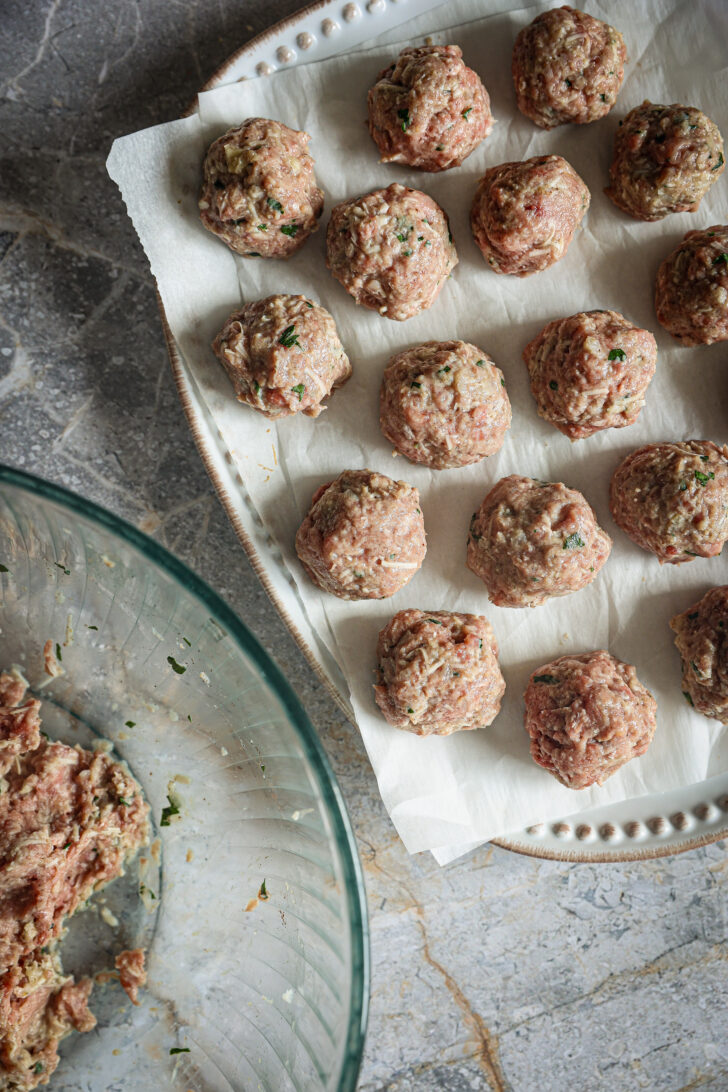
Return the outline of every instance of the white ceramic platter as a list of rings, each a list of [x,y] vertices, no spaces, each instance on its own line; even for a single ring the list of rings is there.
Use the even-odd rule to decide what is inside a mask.
[[[496,840],[497,844],[524,854],[565,860],[604,861],[654,857],[683,851],[728,836],[728,775],[667,793],[642,797],[545,824],[536,825]],[[264,78],[279,70],[354,49],[366,41],[417,37],[457,23],[458,0],[443,6],[441,0],[324,0],[306,8],[256,38],[232,56],[205,85],[205,91],[243,78]],[[278,550],[248,502],[243,483],[220,436],[216,423],[199,394],[192,372],[171,335],[162,311],[163,324],[176,385],[201,457],[242,544],[276,608],[312,666],[343,710],[351,717],[346,685],[339,669],[311,627]],[[488,14],[511,6],[501,1],[488,4]]]

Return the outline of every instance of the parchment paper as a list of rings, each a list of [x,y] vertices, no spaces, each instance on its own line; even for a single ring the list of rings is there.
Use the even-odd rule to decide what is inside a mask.
[[[626,453],[646,442],[691,437],[726,441],[727,345],[688,350],[677,347],[656,321],[652,301],[656,267],[689,229],[728,220],[726,174],[714,185],[697,214],[676,214],[656,224],[641,224],[619,212],[603,194],[617,120],[644,99],[700,106],[728,134],[728,7],[718,2],[657,1],[649,4],[587,3],[587,10],[621,28],[627,42],[630,64],[616,108],[599,123],[541,131],[517,112],[510,76],[511,49],[516,32],[548,4],[494,16],[434,36],[434,41],[457,42],[489,90],[496,123],[492,134],[459,169],[434,176],[380,164],[365,126],[367,88],[398,50],[390,45],[202,94],[197,115],[116,140],[108,162],[149,258],[172,331],[218,424],[253,504],[281,550],[315,630],[343,667],[358,723],[386,806],[409,852],[431,849],[444,861],[463,848],[535,822],[570,815],[581,809],[698,782],[728,769],[728,732],[692,711],[681,696],[679,659],[667,621],[714,585],[728,582],[726,557],[664,567],[629,541],[610,519],[607,501],[610,474]],[[511,472],[563,482],[584,492],[615,544],[610,560],[590,588],[529,611],[493,607],[482,584],[464,565],[469,517],[498,478]],[[377,713],[372,688],[377,633],[395,611],[410,606],[484,613],[495,627],[507,689],[503,709],[491,728],[423,740],[390,727]],[[289,262],[239,259],[200,226],[196,204],[204,149],[227,127],[255,114],[273,117],[311,134],[318,179],[326,193],[326,209],[319,232]],[[649,752],[598,787],[577,793],[561,786],[530,760],[521,699],[530,672],[553,657],[602,647],[637,666],[639,677],[658,699],[658,731]],[[378,429],[378,392],[383,366],[393,353],[424,340],[458,337],[484,348],[504,370],[515,417],[501,452],[472,468],[433,472],[395,456]],[[305,579],[292,550],[295,532],[318,485],[347,468],[369,467],[419,487],[428,535],[426,563],[411,584],[390,600],[348,604],[318,591]],[[448,211],[460,262],[432,309],[402,324],[357,307],[324,266],[325,227],[333,204],[395,180],[427,191]],[[614,309],[657,334],[659,367],[638,423],[573,444],[537,416],[520,352],[546,321],[596,307]],[[277,292],[305,292],[332,311],[355,371],[319,419],[293,418],[274,424],[239,403],[208,345],[230,312],[245,301]],[[471,239],[467,216],[477,180],[489,165],[554,152],[567,157],[593,193],[591,209],[563,261],[526,280],[491,273]],[[459,0],[456,11],[466,18],[483,10],[476,0]]]

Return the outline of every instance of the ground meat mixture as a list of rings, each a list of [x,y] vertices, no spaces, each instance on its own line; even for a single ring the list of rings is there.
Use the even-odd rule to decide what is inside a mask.
[[[430,341],[395,355],[385,369],[380,394],[380,424],[384,436],[393,443],[398,451],[414,462],[438,469],[464,466],[478,461],[500,449],[511,420],[511,409],[502,372],[486,353],[474,346],[460,341]]]
[[[339,204],[333,210],[327,232],[327,266],[356,302],[391,319],[403,321],[430,307],[458,260],[449,227],[448,217],[432,198],[421,192],[395,183],[388,187]]]
[[[138,783],[120,764],[102,752],[90,752],[40,737],[39,702],[25,698],[27,684],[15,674],[0,674],[0,760],[4,765],[0,796],[0,1089],[31,1089],[46,1081],[58,1064],[57,1043],[71,1030],[88,1031],[96,1022],[86,1005],[93,984],[87,978],[77,983],[63,974],[57,948],[66,920],[97,890],[120,874],[125,864],[148,839],[148,810]]]
[[[658,105],[645,101],[642,105],[632,110],[620,124],[615,137],[613,162],[610,168],[610,185],[605,192],[618,207],[635,218],[647,221],[656,221],[673,212],[696,212],[702,198],[724,169],[723,143],[720,132],[712,121],[698,109],[677,104]]]
[[[203,165],[204,180],[198,204],[203,225],[239,254],[249,257],[284,258],[298,250],[317,227],[323,208],[323,193],[316,183],[313,160],[307,150],[309,134],[291,129],[278,121],[252,117],[229,130],[209,147]]]
[[[351,365],[340,341],[334,320],[327,310],[304,296],[280,294],[250,303],[231,315],[213,342],[212,348],[231,380],[238,400],[273,420],[300,412],[316,418],[325,408],[322,403],[334,389],[344,384],[351,375]]]
[[[396,61],[380,73],[368,96],[369,130],[381,154],[381,161],[401,163],[427,171],[442,171],[459,165],[491,131],[493,123],[488,95],[477,74],[463,63],[461,49],[455,45],[427,45],[403,49]]]
[[[678,247],[662,262],[657,275],[655,306],[658,319],[664,328],[685,346],[695,346],[728,340],[728,225],[715,225],[705,230],[696,230],[688,232]]]
[[[467,565],[485,583],[490,599],[495,605],[516,608],[537,606],[549,599],[577,591],[591,582],[605,563],[611,550],[611,539],[599,526],[594,512],[582,494],[559,483],[548,483],[512,474],[496,483],[472,518],[467,543]]]
[[[456,731],[480,728],[491,724],[499,712],[505,685],[498,663],[498,647],[490,623],[482,616],[442,611],[426,613],[415,608],[398,612],[379,634],[377,653],[378,660],[375,699],[386,720],[392,725],[419,735],[448,735]]]
[[[590,204],[590,193],[584,182],[565,159],[556,155],[535,157],[525,161],[505,163],[487,170],[478,186],[471,210],[471,226],[474,238],[484,257],[494,272],[524,277],[544,270],[564,256],[574,234]]]
[[[582,439],[606,428],[620,428],[634,424],[645,401],[646,390],[655,372],[657,351],[655,339],[651,333],[635,326],[615,311],[595,310],[550,322],[524,350],[523,357],[530,374],[531,390],[537,404],[539,414],[572,440]]]
[[[426,552],[424,523],[417,488],[369,470],[343,471],[336,480],[321,486],[313,496],[311,508],[296,534],[295,547],[306,573],[317,586],[341,598],[349,600],[386,598],[393,595],[412,579],[421,566]]]
[[[120,984],[134,1005],[138,1004],[138,991],[146,984],[147,976],[145,966],[145,953],[143,949],[134,949],[121,951],[115,958],[115,966],[119,974]]]
[[[540,667],[532,674],[525,695],[525,725],[531,740],[531,756],[535,761],[570,789],[583,789],[595,784],[600,785],[628,761],[645,753],[654,735],[656,724],[656,703],[650,692],[639,682],[634,666],[622,662],[603,650],[575,655],[567,655]]]
[[[542,128],[549,129],[568,123],[589,123],[606,115],[614,104],[623,81],[627,50],[621,33],[602,21],[571,7],[563,6],[543,13],[519,32],[515,42],[512,61],[512,73],[519,110]]]
[[[728,447],[719,447],[710,441],[691,441],[648,444],[629,454],[614,472],[610,488],[610,506],[613,517],[622,530],[640,547],[655,554],[661,563],[681,564],[697,557],[712,557],[719,554],[728,536]]]
[[[710,589],[696,604],[671,619],[670,625],[675,633],[675,643],[682,658],[682,688],[687,701],[702,714],[728,724],[728,585]]]

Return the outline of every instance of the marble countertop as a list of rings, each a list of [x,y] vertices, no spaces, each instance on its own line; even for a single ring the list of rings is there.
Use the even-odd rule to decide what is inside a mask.
[[[594,866],[534,860],[487,845],[444,870],[428,855],[408,858],[385,813],[357,731],[330,700],[281,623],[249,565],[217,500],[188,431],[172,382],[148,266],[104,164],[113,137],[178,116],[197,89],[235,47],[300,6],[293,0],[4,0],[0,22],[0,460],[59,482],[127,518],[176,553],[217,589],[286,670],[323,739],[348,803],[366,876],[371,920],[373,973],[370,1023],[359,1083],[361,1091],[418,1092],[433,1089],[497,1092],[609,1092],[728,1090],[728,914],[728,863],[724,842],[679,856],[647,862]]]

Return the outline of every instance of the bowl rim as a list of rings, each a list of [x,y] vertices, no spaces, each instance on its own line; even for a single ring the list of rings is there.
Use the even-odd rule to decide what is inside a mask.
[[[201,577],[164,547],[121,517],[64,487],[22,470],[0,463],[0,482],[60,506],[114,534],[140,552],[188,592],[203,603],[204,607],[250,658],[281,703],[293,726],[297,730],[306,756],[319,778],[323,799],[331,817],[336,843],[341,856],[345,896],[349,912],[351,956],[350,1014],[337,1092],[354,1092],[360,1067],[367,1026],[370,990],[370,936],[365,884],[355,836],[343,795],[327,755],[309,717],[282,671],[239,617]]]

